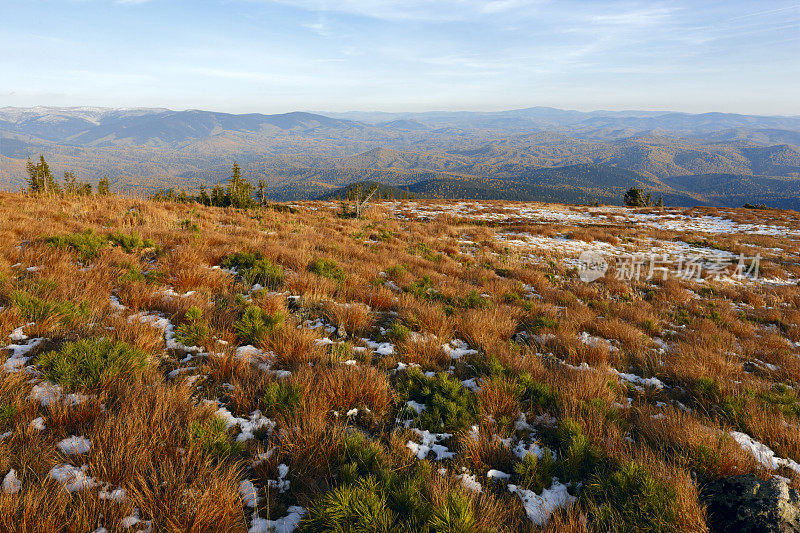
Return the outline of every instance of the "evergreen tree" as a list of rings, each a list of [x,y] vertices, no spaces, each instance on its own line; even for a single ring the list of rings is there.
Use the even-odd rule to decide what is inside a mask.
[[[645,207],[649,205],[650,201],[650,193],[646,197],[643,190],[635,187],[631,187],[625,194],[623,199],[626,206],[633,207]]]
[[[210,206],[211,204],[211,199],[207,192],[206,191],[205,186],[201,185],[200,187],[200,191],[197,199],[199,203],[203,205]]]
[[[258,201],[259,205],[263,206],[266,202],[265,193],[265,183],[263,179],[259,179],[258,185],[257,196]]]
[[[74,195],[79,193],[78,187],[74,173],[70,171],[65,171],[63,180],[64,184],[64,192],[69,195]]]
[[[656,207],[664,207],[663,197],[660,196],[656,204],[655,203]]]
[[[97,194],[102,196],[106,196],[110,194],[110,190],[109,181],[107,175],[104,175],[103,179],[98,182],[97,189]]]
[[[232,174],[229,180],[227,194],[231,206],[239,208],[248,207],[252,205],[252,184],[242,177],[241,170],[236,161],[232,168]]]
[[[34,164],[29,157],[26,165],[26,169],[28,174],[28,192],[35,193],[51,194],[59,192],[59,188],[54,179],[49,166],[41,154],[40,159],[38,163]]]
[[[211,191],[211,205],[219,207],[223,207],[228,205],[228,198],[220,184],[216,184]]]

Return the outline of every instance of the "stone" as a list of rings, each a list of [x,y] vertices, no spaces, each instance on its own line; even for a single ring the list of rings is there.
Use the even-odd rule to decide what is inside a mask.
[[[800,499],[797,492],[789,486],[785,479],[777,476],[764,480],[752,474],[726,477],[707,484],[701,490],[702,499],[707,505],[709,527],[714,532],[729,532],[746,533],[750,532],[769,533],[800,532]]]

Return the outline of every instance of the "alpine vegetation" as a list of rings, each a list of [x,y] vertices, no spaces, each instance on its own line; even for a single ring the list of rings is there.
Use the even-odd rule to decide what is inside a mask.
[[[243,177],[208,203],[57,192],[42,161],[31,164],[32,194],[0,194],[0,531],[446,532],[593,531],[789,531],[797,527],[800,456],[800,215],[782,210],[663,207],[635,187],[625,198],[629,207],[579,206],[501,201],[386,200],[376,196],[345,217],[337,200],[270,204],[252,201]]]

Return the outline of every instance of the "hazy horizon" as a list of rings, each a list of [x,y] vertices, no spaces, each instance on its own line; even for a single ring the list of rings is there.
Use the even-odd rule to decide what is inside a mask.
[[[0,105],[27,107],[38,105],[64,106],[149,107],[268,113],[324,109],[328,114],[362,109],[370,112],[489,111],[541,106],[580,110],[659,110],[693,113],[712,112],[792,116],[800,114],[800,31],[800,3],[787,1],[764,2],[758,7],[747,1],[675,2],[610,1],[561,3],[541,0],[232,0],[225,1],[107,0],[8,0],[0,9],[0,69]]]
[[[410,110],[404,109],[388,110],[366,109],[347,109],[340,111],[336,111],[321,109],[291,109],[275,111],[270,113],[258,111],[231,112],[219,109],[197,108],[180,108],[157,106],[65,105],[36,104],[27,106],[0,106],[0,110],[5,109],[60,109],[67,110],[90,109],[125,110],[162,110],[176,112],[198,111],[241,115],[252,114],[280,114],[303,113],[338,116],[353,114],[378,115],[411,115],[447,113],[500,113],[520,111],[540,108],[571,112],[575,111],[585,113],[659,113],[667,114],[671,113],[695,115],[706,114],[732,114],[746,116],[779,117],[798,118],[800,114],[767,114],[740,112],[728,112],[712,110],[695,112],[678,109],[629,109],[625,108],[615,109],[598,109],[590,108],[582,109],[532,105],[524,107],[514,108],[479,106],[474,109],[450,109]]]

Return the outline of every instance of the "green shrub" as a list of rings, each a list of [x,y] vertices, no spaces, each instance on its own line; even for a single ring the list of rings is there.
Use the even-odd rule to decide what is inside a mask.
[[[390,531],[397,517],[387,506],[386,497],[374,478],[367,477],[360,480],[354,485],[342,485],[316,499],[310,506],[307,517],[301,522],[301,529],[309,533],[321,532],[350,533],[377,533]]]
[[[345,273],[343,269],[335,260],[328,258],[318,258],[311,262],[309,266],[309,271],[321,277],[340,281],[344,279]]]
[[[252,253],[243,252],[231,254],[222,261],[221,267],[236,270],[238,274],[250,284],[259,284],[268,288],[277,288],[283,281],[284,273],[282,268],[258,252]]]
[[[27,322],[42,323],[49,320],[65,326],[75,326],[80,319],[86,319],[90,313],[89,303],[82,301],[78,306],[71,302],[45,300],[31,295],[22,291],[14,291],[10,298]]]
[[[467,295],[463,297],[458,299],[458,306],[465,309],[474,309],[483,308],[487,307],[490,303],[488,299],[482,297],[478,292],[479,291],[472,289]]]
[[[190,219],[186,218],[179,221],[180,229],[187,230],[196,233],[200,233],[200,228],[198,224]]]
[[[535,318],[531,324],[531,328],[535,331],[546,329],[556,330],[559,326],[559,320],[551,318],[545,315],[540,315]]]
[[[398,384],[398,390],[405,401],[410,400],[426,405],[426,409],[415,415],[415,425],[423,429],[436,432],[449,431],[454,431],[468,427],[474,422],[476,415],[476,405],[474,394],[463,386],[461,382],[444,373],[440,373],[435,376],[427,377],[417,369],[412,369],[403,376]]]
[[[583,489],[581,496],[591,513],[599,529],[623,532],[637,532],[641,531],[666,532],[676,531],[677,505],[677,494],[675,488],[658,481],[642,466],[632,461],[624,463],[610,473],[597,473],[590,478]]]
[[[556,438],[558,450],[558,458],[556,469],[557,476],[563,480],[569,480],[580,481],[602,468],[604,457],[602,453],[596,446],[592,445],[587,435],[583,432],[583,428],[574,420],[566,418],[560,420],[556,430]]]
[[[186,312],[184,318],[184,322],[178,325],[175,331],[175,337],[177,341],[186,346],[200,346],[208,337],[209,333],[209,329],[202,316],[202,310],[196,306],[192,306]]]
[[[508,304],[512,304],[517,302],[521,300],[521,295],[515,292],[508,292],[503,295],[503,301]]]
[[[277,415],[281,415],[288,418],[297,412],[301,398],[301,393],[300,388],[296,385],[279,382],[271,382],[266,385],[265,391],[261,401],[262,410],[265,416],[272,417]]]
[[[107,243],[107,239],[102,235],[95,233],[90,229],[82,233],[77,233],[52,236],[45,238],[46,242],[52,246],[62,249],[68,250],[78,255],[82,261],[87,262],[98,257],[100,251]]]
[[[532,454],[527,454],[523,460],[514,465],[514,471],[518,478],[518,484],[525,488],[533,491],[539,494],[545,489],[549,488],[552,484],[552,480],[556,467],[556,462],[552,454],[549,450],[544,450],[541,459]]]
[[[386,331],[385,336],[387,339],[396,342],[401,342],[405,340],[410,333],[409,329],[399,321],[395,320],[391,325],[388,331]]]
[[[479,531],[476,523],[476,519],[471,507],[469,498],[464,494],[455,490],[451,490],[448,494],[445,503],[434,508],[432,516],[430,520],[430,530],[434,532],[449,532],[470,533]]]
[[[405,289],[405,291],[421,299],[431,299],[431,295],[435,294],[435,290],[432,290],[433,284],[432,280],[429,275],[424,275],[423,277],[415,281]]]
[[[520,391],[519,396],[524,411],[530,411],[535,407],[539,407],[546,410],[553,409],[556,405],[557,395],[548,384],[534,380],[529,373],[522,373],[517,377],[517,381]]]
[[[3,428],[10,424],[14,419],[18,412],[18,410],[16,406],[4,404],[0,404],[0,428]]]
[[[765,403],[777,406],[785,416],[795,417],[800,416],[800,398],[795,390],[783,383],[773,384],[772,390],[758,393],[758,397]]]
[[[117,280],[124,284],[141,282],[139,283],[145,283],[147,280],[147,276],[143,273],[138,265],[124,264]]]
[[[267,337],[269,334],[282,325],[284,318],[283,313],[277,312],[272,316],[259,307],[250,305],[246,308],[240,320],[234,324],[234,328],[240,341],[250,344],[257,344]]]
[[[228,433],[225,421],[216,416],[204,422],[191,422],[189,429],[189,438],[190,444],[197,447],[218,461],[222,461],[239,454],[243,452],[244,448],[243,444],[232,440]]]
[[[389,267],[385,269],[385,274],[386,272],[388,278],[391,279],[396,280],[402,277],[407,270],[405,266],[401,264],[397,264],[399,265],[394,265]]]
[[[99,390],[114,380],[126,378],[141,372],[148,365],[148,355],[140,349],[121,342],[115,342],[109,339],[83,339],[78,341],[65,343],[59,350],[42,354],[36,360],[46,378],[59,384],[68,390]]]
[[[128,253],[138,250],[149,248],[157,248],[156,244],[152,241],[148,239],[144,239],[136,233],[124,234],[120,232],[116,232],[108,235],[108,239],[113,245],[118,246]]]

